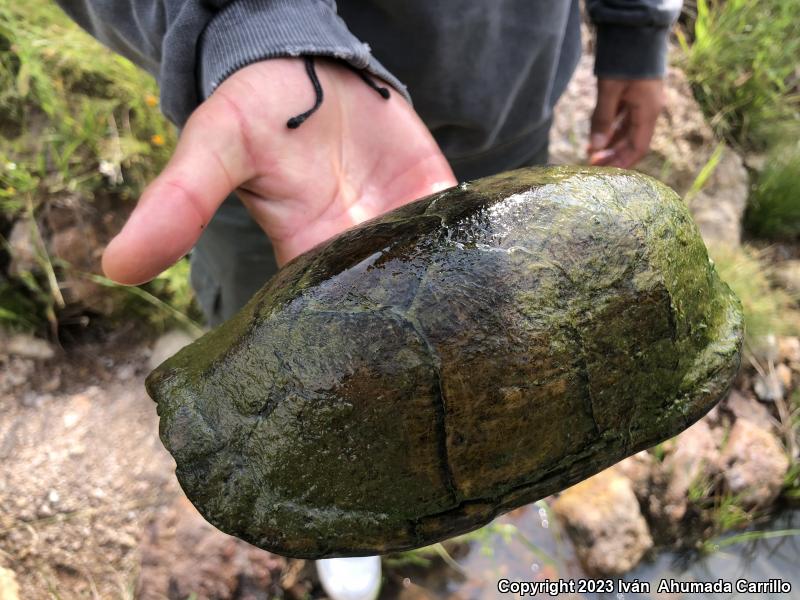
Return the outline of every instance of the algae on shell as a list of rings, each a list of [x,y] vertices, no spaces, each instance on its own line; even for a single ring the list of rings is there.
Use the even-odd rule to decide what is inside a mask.
[[[278,554],[311,558],[378,553],[422,546],[481,526],[500,513],[554,493],[688,427],[710,409],[727,390],[739,364],[743,322],[738,300],[718,277],[682,199],[654,179],[636,173],[606,168],[559,167],[523,169],[464,184],[412,203],[349,230],[289,262],[236,316],[166,361],[147,378],[148,391],[158,404],[161,438],[176,460],[180,484],[203,515],[218,528]]]

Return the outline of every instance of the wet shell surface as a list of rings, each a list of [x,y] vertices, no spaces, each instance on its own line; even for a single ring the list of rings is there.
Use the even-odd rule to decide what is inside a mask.
[[[287,264],[236,316],[167,360],[148,377],[147,389],[158,405],[161,439],[176,460],[179,483],[206,519],[222,530],[278,554],[310,558],[381,553],[422,546],[482,526],[498,514],[557,492],[636,452],[677,434],[705,414],[726,392],[739,366],[743,316],[737,299],[717,275],[683,201],[673,191],[648,176],[616,169],[556,167],[523,169],[467,183],[407,205],[338,235]]]

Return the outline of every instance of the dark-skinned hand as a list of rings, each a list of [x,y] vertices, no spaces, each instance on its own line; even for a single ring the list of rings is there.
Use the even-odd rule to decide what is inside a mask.
[[[592,117],[590,138],[588,153],[590,164],[631,168],[648,152],[656,121],[663,108],[663,81],[658,79],[623,80],[614,79],[598,79],[598,100]]]

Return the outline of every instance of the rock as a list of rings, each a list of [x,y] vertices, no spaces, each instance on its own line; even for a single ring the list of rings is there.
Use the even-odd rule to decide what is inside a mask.
[[[123,381],[130,380],[135,376],[137,367],[135,364],[123,364],[118,367],[116,371],[116,376],[118,380]]]
[[[26,334],[17,334],[12,336],[7,340],[3,351],[8,354],[36,360],[46,360],[52,358],[55,353],[52,345],[45,340]]]
[[[102,314],[111,314],[115,305],[114,296],[108,288],[81,276],[78,272],[96,273],[100,271],[100,261],[105,241],[100,239],[98,229],[79,222],[73,225],[66,226],[53,232],[49,240],[48,248],[52,255],[70,267],[63,272],[59,282],[65,301],[70,305],[78,306],[83,310],[90,310]]]
[[[658,120],[648,155],[637,165],[636,169],[660,179],[683,196],[687,194],[698,176],[711,158],[717,145],[717,141],[692,93],[689,83],[681,70],[670,68],[665,79],[665,112]],[[749,189],[749,178],[742,160],[732,149],[725,148],[715,169],[700,192],[692,196],[690,209],[707,243],[739,246],[741,238],[740,229]],[[585,164],[590,120],[596,98],[596,80],[593,74],[594,59],[590,52],[585,52],[567,89],[556,107],[550,143],[550,160],[555,164]]]
[[[785,475],[789,467],[789,461],[781,445],[773,435],[746,419],[739,419],[734,424],[720,460],[725,483],[728,490],[737,495],[744,508],[763,507],[769,505],[778,495],[782,487]]]
[[[8,361],[4,363],[0,369],[0,393],[6,392],[11,390],[26,383],[29,377],[33,375],[36,370],[36,364],[34,360],[17,357],[11,357]]]
[[[785,390],[792,388],[792,371],[787,365],[783,364],[779,364],[775,366],[775,375],[778,379]]]
[[[102,253],[103,247],[97,238],[97,233],[91,228],[82,227],[79,224],[68,226],[56,231],[51,235],[49,247],[53,255],[75,266],[98,266]]]
[[[729,412],[737,419],[744,419],[768,432],[773,430],[774,426],[774,422],[770,414],[768,409],[754,398],[747,397],[737,390],[732,390],[727,398],[724,402],[725,409]]]
[[[770,161],[770,156],[768,152],[753,152],[752,150],[748,150],[744,157],[743,156],[745,163],[749,170],[758,172],[759,174],[765,170]]]
[[[780,353],[779,338],[775,335],[771,333],[761,336],[751,344],[751,351],[756,362],[766,365],[771,363],[775,364],[779,362]]]
[[[658,464],[653,455],[645,450],[631,456],[617,463],[613,468],[622,475],[631,481],[635,493],[640,502],[644,502],[649,495],[651,486],[651,479],[653,474],[653,470],[657,468]]]
[[[53,220],[50,215],[57,209],[48,206],[43,209],[46,214],[45,224],[40,227],[45,244],[51,259],[57,259],[69,268],[59,270],[59,287],[67,304],[76,306],[109,315],[114,305],[113,297],[108,288],[93,282],[72,271],[93,272],[100,272],[100,258],[108,236],[100,237],[101,233],[97,227],[73,216],[71,220],[66,222],[59,222],[57,228],[51,229]],[[9,267],[9,276],[18,277],[26,272],[40,271],[42,266],[37,243],[30,220],[22,219],[15,223],[9,236],[11,260]]]
[[[794,337],[780,337],[778,340],[778,354],[779,360],[788,362],[791,365],[800,365],[800,338]]]
[[[19,587],[16,578],[16,574],[11,570],[6,568],[0,567],[0,600],[19,600]]]
[[[764,402],[775,402],[784,398],[785,389],[783,383],[774,371],[770,371],[765,375],[757,374],[754,380],[753,389],[758,398]]]
[[[69,397],[62,415],[62,421],[64,426],[67,430],[71,429],[80,423],[90,411],[92,406],[92,388],[88,388],[84,393],[78,393]]]
[[[186,346],[192,343],[196,337],[181,329],[175,329],[165,333],[158,338],[155,343],[148,359],[148,366],[151,370],[156,368],[167,359]]]
[[[714,432],[721,424],[722,417],[720,411],[720,405],[718,404],[711,409],[703,419]]]
[[[694,485],[706,485],[718,469],[719,453],[716,438],[705,420],[701,420],[675,438],[673,449],[663,460],[663,470],[667,478],[666,488],[660,502],[660,514],[671,524],[677,524],[684,516],[688,507],[690,487]]]
[[[50,517],[54,515],[53,507],[49,503],[45,502],[39,506],[36,512],[37,517],[42,518],[46,518]]]
[[[19,399],[21,405],[27,408],[40,408],[53,400],[53,395],[48,393],[41,393],[35,390],[26,390]]]
[[[715,169],[701,190],[690,197],[689,207],[705,242],[710,245],[736,247],[741,245],[741,225],[749,192],[749,177],[741,157],[729,148],[725,148]]]
[[[635,567],[653,544],[646,522],[642,515],[630,481],[612,468],[604,471],[564,491],[552,504],[553,511],[563,523],[568,534],[575,545],[577,556],[588,573],[595,575],[620,575]]]
[[[9,275],[13,277],[18,277],[24,273],[35,271],[38,267],[37,252],[33,237],[32,223],[26,217],[15,222],[8,237],[9,253],[11,260],[8,269]]]
[[[61,365],[56,365],[53,371],[50,372],[48,378],[40,384],[40,388],[42,392],[51,393],[57,391],[61,386],[62,381],[61,378]]]
[[[164,598],[271,598],[285,597],[280,581],[281,575],[287,565],[286,559],[257,549],[241,541],[220,532],[207,523],[202,518],[185,498],[181,498],[161,511],[150,525],[140,548],[141,562],[136,597],[142,600],[160,600]]]
[[[795,259],[780,262],[774,267],[773,276],[776,282],[782,287],[793,294],[800,294],[800,260]]]

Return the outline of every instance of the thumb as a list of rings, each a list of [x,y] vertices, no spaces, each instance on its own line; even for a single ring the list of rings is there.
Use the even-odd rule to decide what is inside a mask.
[[[619,106],[624,87],[624,82],[611,80],[598,80],[598,89],[597,102],[592,116],[589,148],[589,152],[595,152],[606,148],[613,134],[613,129],[619,110]]]
[[[249,162],[237,116],[224,109],[225,103],[214,104],[210,100],[198,108],[186,124],[172,158],[162,172],[144,191],[136,207],[121,231],[109,244],[103,253],[102,268],[107,277],[121,284],[136,285],[150,280],[185,255],[194,245],[215,212],[228,195],[249,178]]]

